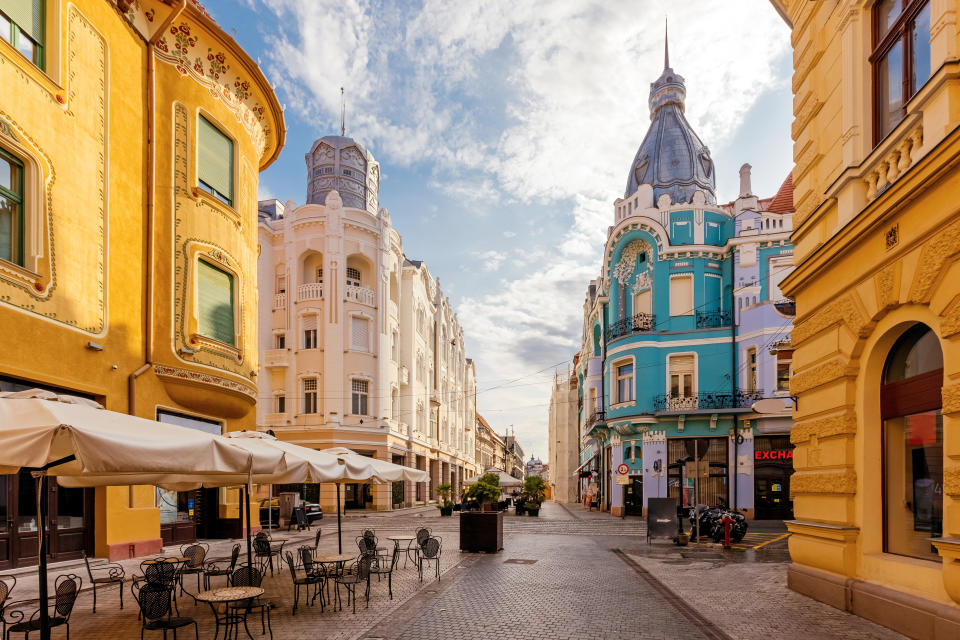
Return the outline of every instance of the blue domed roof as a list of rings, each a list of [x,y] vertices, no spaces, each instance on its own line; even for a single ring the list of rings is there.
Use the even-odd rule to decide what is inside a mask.
[[[683,78],[670,67],[666,52],[663,74],[651,85],[649,101],[652,122],[631,166],[626,188],[625,197],[633,195],[641,184],[652,185],[654,204],[662,194],[669,194],[674,203],[691,202],[696,191],[703,191],[708,204],[715,204],[715,172],[708,148],[704,145],[686,120],[684,114],[685,87]]]

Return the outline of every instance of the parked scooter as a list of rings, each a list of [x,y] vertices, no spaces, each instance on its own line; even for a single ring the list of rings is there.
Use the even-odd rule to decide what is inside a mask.
[[[748,526],[744,515],[736,510],[731,510],[724,507],[709,507],[705,505],[699,505],[699,534],[701,538],[711,539],[715,542],[720,542],[724,536],[724,527],[723,520],[725,516],[732,519],[730,536],[733,543],[741,541],[746,534]],[[689,510],[689,517],[693,534],[697,531],[696,521],[698,508],[692,506]]]

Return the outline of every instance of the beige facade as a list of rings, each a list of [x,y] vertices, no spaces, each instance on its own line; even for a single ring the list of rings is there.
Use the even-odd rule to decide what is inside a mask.
[[[462,331],[446,297],[423,263],[406,259],[401,238],[385,209],[378,209],[379,164],[363,146],[348,138],[329,136],[316,141],[306,157],[308,172],[308,204],[260,202],[260,262],[259,269],[261,366],[257,428],[271,430],[282,440],[320,449],[341,445],[363,454],[429,471],[430,483],[361,486],[347,485],[342,499],[347,507],[383,510],[435,501],[437,485],[450,482],[458,492],[464,478],[476,471],[473,436],[476,382],[473,362],[466,358]],[[324,486],[319,494],[323,508],[334,510],[335,488]]]
[[[575,477],[578,466],[580,443],[578,413],[578,394],[577,379],[575,375],[565,374],[556,376],[552,386],[548,425],[550,484],[553,499],[562,503],[574,503],[578,501],[578,483]]]

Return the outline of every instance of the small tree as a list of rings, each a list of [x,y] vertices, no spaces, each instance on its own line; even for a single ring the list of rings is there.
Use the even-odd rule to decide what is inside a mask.
[[[499,477],[493,473],[487,473],[480,477],[476,483],[472,485],[464,492],[464,496],[469,499],[476,499],[481,505],[493,503],[499,501],[501,494],[499,483]]]
[[[438,508],[448,508],[453,506],[453,502],[451,500],[452,490],[453,488],[451,484],[447,483],[442,483],[437,488],[437,493],[439,498],[440,504]]]
[[[545,496],[546,488],[546,483],[538,476],[530,476],[525,479],[522,494],[524,498],[527,508],[539,508]]]

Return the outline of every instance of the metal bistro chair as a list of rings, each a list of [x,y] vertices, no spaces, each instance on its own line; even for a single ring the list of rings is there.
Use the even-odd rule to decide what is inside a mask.
[[[310,598],[310,586],[314,586],[314,600],[318,590],[322,589],[322,576],[318,574],[312,573],[305,568],[301,570],[297,568],[293,555],[290,551],[285,551],[284,558],[290,571],[292,580],[294,587],[294,600],[292,612],[295,617],[299,603],[300,587],[305,587],[307,591],[306,595],[308,603],[313,601]],[[321,610],[323,610],[323,601],[321,597]]]
[[[179,576],[180,593],[185,593],[183,580],[186,575],[193,574],[197,576],[197,586],[198,592],[201,588],[201,580],[206,568],[204,565],[204,561],[209,550],[209,546],[203,543],[194,543],[181,547],[181,556],[187,558],[185,565],[180,569]],[[185,591],[192,597],[192,593]]]
[[[318,525],[314,540],[313,553],[315,556],[318,552],[318,549],[321,536],[321,529]]]
[[[335,577],[336,589],[336,601],[340,611],[342,608],[342,602],[340,596],[340,586],[342,585],[347,589],[348,595],[348,605],[352,597],[353,605],[353,613],[356,614],[356,588],[358,584],[364,584],[368,582],[369,578],[370,567],[375,560],[375,554],[364,553],[359,556],[350,569]],[[366,606],[369,607],[369,590],[366,593]]]
[[[15,587],[17,581],[15,576],[11,575],[4,575],[0,577],[0,624],[2,624],[2,633],[1,637],[5,640],[6,636],[6,621],[4,613],[5,608],[12,592]]]
[[[423,567],[424,563],[434,562],[436,566],[436,578],[439,582],[440,576],[440,559],[442,547],[442,538],[430,536],[420,547],[418,561],[418,570],[420,581],[423,582]]]
[[[272,547],[266,536],[260,538],[259,535],[253,539],[253,546],[255,557],[260,566],[262,572],[265,567],[269,566],[271,575],[273,575],[274,569],[273,559],[276,555],[279,559],[283,545],[276,549]]]
[[[226,566],[220,566],[226,560],[212,561],[209,562],[203,572],[204,589],[209,590],[211,586],[211,578],[222,576],[228,579],[235,569],[239,556],[241,545],[238,543],[233,545],[229,562]]]
[[[135,582],[131,586],[131,591],[139,607],[142,621],[140,638],[143,639],[145,631],[152,630],[162,631],[165,639],[168,630],[172,630],[175,638],[177,629],[193,625],[195,629],[195,638],[199,639],[197,622],[191,617],[172,616],[171,601],[171,590],[156,584]]]
[[[81,578],[73,574],[65,574],[57,577],[55,584],[55,592],[54,609],[49,618],[50,627],[65,626],[67,631],[67,638],[69,638],[69,620],[82,584]],[[28,619],[25,612],[21,609],[15,609],[9,612],[10,619],[5,619],[7,625],[5,638],[9,639],[11,633],[23,633],[25,639],[29,638],[29,633],[40,630],[39,609],[38,607]],[[10,607],[14,607],[18,603],[11,603]]]
[[[313,560],[313,549],[306,545],[298,547],[299,558],[303,569],[308,575],[319,578],[318,589],[314,594],[314,601],[319,594],[321,601],[321,612],[323,612],[326,602],[326,597],[324,596],[323,589],[328,583],[328,571],[324,565]]]
[[[182,563],[171,558],[160,557],[150,561],[144,561],[140,567],[143,574],[142,578],[147,584],[163,588],[169,591],[171,600],[178,614],[179,610],[176,598],[176,588],[179,572],[178,567]],[[134,583],[138,582],[142,579],[135,576]]]
[[[370,574],[377,575],[379,580],[381,575],[386,575],[388,579],[388,591],[389,597],[392,601],[392,573],[397,564],[400,551],[399,547],[395,547],[393,553],[389,556],[389,560],[383,556],[377,555],[371,565]],[[370,580],[368,576],[367,585],[367,594],[369,599],[370,584]]]
[[[431,530],[427,528],[423,527],[418,529],[415,534],[416,538],[416,547],[413,549],[414,553],[414,558],[415,564],[419,565],[420,552],[420,548],[431,535]]]
[[[241,611],[244,619],[244,625],[246,629],[246,617],[253,609],[259,609],[261,614],[262,633],[269,631],[269,635],[272,640],[272,628],[270,620],[270,611],[272,604],[263,602],[259,597],[240,602],[227,604],[227,609],[234,609],[235,613]],[[255,567],[243,563],[230,577],[230,585],[235,586],[248,586],[261,587],[263,580],[263,573]]]
[[[86,567],[89,579],[91,583],[93,596],[93,608],[92,612],[96,614],[96,602],[97,586],[102,585],[119,584],[120,608],[123,609],[123,584],[125,576],[125,571],[121,565],[114,563],[101,564],[96,567],[91,567],[90,563],[85,551],[82,554]],[[107,575],[95,577],[93,571],[106,571]]]
[[[385,546],[379,546],[378,540],[373,529],[366,529],[358,539],[357,543],[362,553],[365,550],[378,555],[387,556],[387,550]],[[364,547],[360,546],[359,538],[362,538],[364,542]]]

